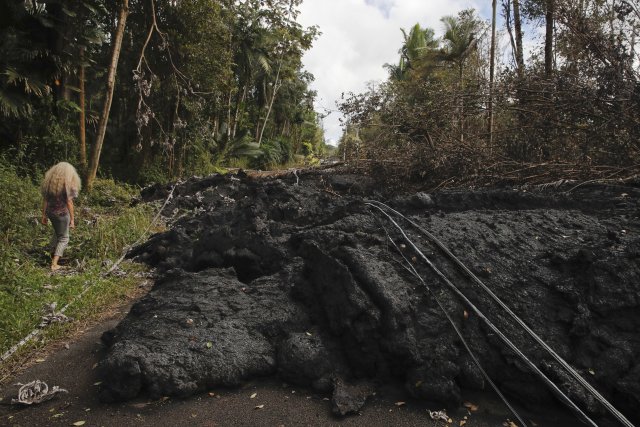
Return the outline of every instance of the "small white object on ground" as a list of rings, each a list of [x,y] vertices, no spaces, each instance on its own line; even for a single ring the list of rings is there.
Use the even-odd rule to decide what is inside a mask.
[[[53,386],[51,391],[46,383],[40,380],[35,380],[26,384],[16,384],[21,386],[18,392],[18,399],[12,399],[12,404],[22,404],[26,405],[37,404],[52,399],[57,393],[68,393],[68,391],[57,386]]]
[[[430,418],[433,420],[440,420],[446,422],[448,422],[449,418],[445,411],[444,410],[436,411],[432,411],[428,410]]]

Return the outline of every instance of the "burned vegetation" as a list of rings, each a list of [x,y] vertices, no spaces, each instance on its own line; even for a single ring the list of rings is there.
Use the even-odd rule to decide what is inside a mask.
[[[144,393],[153,396],[187,396],[218,386],[236,386],[255,377],[277,375],[285,381],[333,394],[333,412],[343,415],[358,411],[378,384],[401,382],[410,396],[450,406],[459,406],[465,389],[488,389],[490,385],[463,344],[467,344],[489,377],[508,398],[537,408],[559,398],[517,353],[521,352],[586,416],[601,423],[617,417],[543,349],[478,283],[484,284],[528,326],[626,417],[637,423],[640,400],[640,250],[638,198],[640,190],[636,185],[566,184],[557,188],[529,187],[391,195],[378,192],[381,187],[370,177],[337,173],[310,173],[256,180],[243,174],[192,179],[177,185],[164,213],[178,217],[168,231],[154,236],[128,254],[157,268],[158,278],[150,293],[135,304],[123,322],[102,337],[108,350],[101,364],[104,401],[127,400]],[[145,199],[166,199],[171,187],[156,186],[142,193]],[[506,345],[492,327],[504,334],[518,351]],[[429,237],[435,237],[452,253],[446,254]],[[470,269],[466,273],[455,263],[454,256]],[[386,205],[365,202],[369,199],[386,201]],[[437,271],[455,286],[451,289]]]

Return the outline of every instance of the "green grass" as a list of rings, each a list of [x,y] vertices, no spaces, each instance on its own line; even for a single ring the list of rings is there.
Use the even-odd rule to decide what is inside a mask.
[[[96,316],[114,303],[126,299],[142,280],[137,273],[143,270],[142,266],[125,262],[120,266],[127,274],[122,277],[111,276],[103,278],[102,273],[107,270],[107,260],[114,262],[121,256],[124,247],[131,244],[141,236],[149,225],[154,212],[153,206],[131,203],[138,192],[135,188],[121,185],[109,180],[98,180],[91,194],[82,193],[76,201],[76,228],[71,231],[70,243],[62,259],[67,259],[72,274],[50,274],[48,245],[52,230],[51,224],[45,226],[39,223],[41,201],[37,184],[26,178],[19,177],[12,168],[0,161],[0,180],[3,190],[0,194],[0,353],[3,353],[34,329],[40,322],[46,305],[56,301],[58,310],[67,304],[72,303],[65,314],[77,320],[87,320]],[[39,339],[28,347],[39,346],[45,341],[65,336],[73,326],[67,325],[47,327]],[[77,297],[88,288],[82,297]]]
[[[246,158],[230,158],[225,164],[227,167],[232,168],[246,169],[250,169],[249,160]]]

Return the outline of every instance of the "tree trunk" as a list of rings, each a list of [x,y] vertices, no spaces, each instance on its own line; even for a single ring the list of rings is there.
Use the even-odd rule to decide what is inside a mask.
[[[458,63],[459,69],[459,77],[460,99],[460,143],[464,142],[465,121],[464,116],[464,87],[465,89],[464,80],[464,64],[466,59],[477,46],[478,40],[474,38],[469,44],[461,55]]]
[[[263,125],[260,131],[259,137],[257,142],[260,146],[263,137],[264,131],[267,125],[270,113],[271,112],[276,95],[279,88],[279,78],[283,60],[283,55],[281,55],[280,61],[276,75],[272,93],[267,112]]]
[[[515,33],[516,55],[516,60],[518,76],[522,78],[524,74],[524,65],[523,44],[522,37],[523,39],[522,29],[522,25],[520,11],[520,0],[513,0],[514,25]]]
[[[629,61],[630,65],[635,63],[636,51],[635,52],[636,44],[636,29],[634,28],[632,32],[631,41],[630,45],[631,49]]]
[[[119,56],[123,39],[126,21],[129,11],[128,4],[128,0],[122,0],[118,15],[118,21],[113,40],[111,60],[108,71],[107,84],[104,103],[100,118],[98,130],[92,152],[89,168],[87,172],[86,181],[87,190],[90,191],[96,176],[105,135],[114,91],[117,68]]]
[[[555,0],[546,0],[546,8],[545,17],[546,23],[545,46],[545,74],[548,79],[552,76],[553,66],[553,49],[554,15]]]
[[[502,0],[503,11],[505,20],[505,24],[509,37],[512,50],[513,59],[517,62],[517,49],[514,38],[512,25],[511,6],[511,0]]]
[[[233,127],[232,121],[231,123],[232,117],[232,99],[233,87],[230,81],[227,103],[227,119],[226,138],[227,144],[231,141],[232,125]]]
[[[240,118],[240,111],[241,107],[244,103],[245,102],[248,91],[248,82],[244,84],[244,86],[243,91],[241,97],[238,101],[236,105],[235,115],[233,123],[233,128],[231,134],[232,139],[234,139],[236,134],[238,122]]]
[[[464,130],[465,132],[464,125],[464,84],[463,77],[464,63],[462,59],[459,64],[459,77],[460,99],[460,115],[459,119],[460,135],[460,142],[463,143],[464,141]]]
[[[49,48],[54,55],[64,56],[67,45],[68,21],[67,14],[63,12],[63,4],[60,2],[51,2],[46,5],[47,10],[50,15],[52,20],[57,24],[58,30],[50,27],[45,35],[47,42]],[[69,81],[69,74],[67,69],[63,67],[60,71],[60,74],[53,80],[53,110],[56,118],[61,119],[61,111],[58,107],[58,101],[63,100],[70,101],[70,92],[68,87]],[[34,0],[33,4],[35,8],[36,3]]]
[[[86,130],[85,123],[86,125],[85,108],[85,77],[84,54],[84,48],[80,47],[79,88],[79,107],[80,111],[79,116],[79,132],[80,154],[80,166],[82,175],[86,176],[87,163],[86,144]]]
[[[493,138],[494,116],[493,112],[494,96],[494,87],[495,65],[496,36],[496,18],[497,0],[492,0],[492,29],[490,53],[490,71],[489,94],[489,106],[488,110],[489,116],[488,124],[489,142],[491,148],[493,145]]]

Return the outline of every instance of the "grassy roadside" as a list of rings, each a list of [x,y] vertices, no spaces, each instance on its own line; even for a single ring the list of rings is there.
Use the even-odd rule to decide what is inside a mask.
[[[153,216],[153,206],[131,203],[138,193],[137,189],[117,184],[110,180],[98,180],[91,194],[82,193],[76,202],[76,229],[71,231],[70,245],[65,253],[66,267],[62,273],[51,274],[48,269],[49,261],[48,247],[52,226],[39,224],[41,201],[37,185],[27,178],[19,177],[10,165],[0,162],[0,180],[3,190],[0,194],[0,355],[4,353],[28,334],[40,323],[47,304],[56,303],[58,310],[73,301],[65,314],[76,320],[70,323],[51,325],[10,360],[18,359],[27,351],[41,347],[47,342],[64,337],[73,331],[74,323],[91,320],[111,306],[127,299],[144,279],[144,266],[128,263],[121,264],[122,273],[116,276],[102,277],[101,273],[107,270],[109,263],[118,259],[126,245],[131,244],[142,235],[149,225]],[[76,297],[86,290],[82,297]]]

